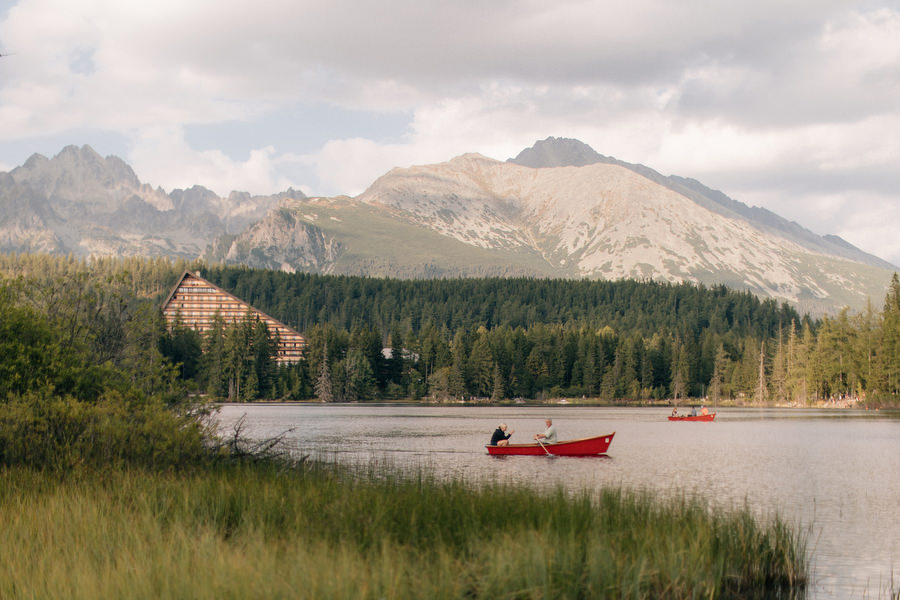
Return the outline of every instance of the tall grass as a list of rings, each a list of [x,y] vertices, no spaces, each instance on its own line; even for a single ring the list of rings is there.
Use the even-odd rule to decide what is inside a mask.
[[[713,598],[802,594],[806,576],[803,541],[779,519],[762,525],[744,511],[713,515],[699,502],[686,499],[659,501],[646,494],[609,490],[598,494],[541,493],[508,485],[476,485],[432,480],[426,473],[374,477],[360,468],[351,469],[315,464],[292,470],[273,463],[224,465],[180,474],[141,470],[80,471],[67,475],[41,473],[22,467],[0,470],[0,597],[5,598],[458,598]]]

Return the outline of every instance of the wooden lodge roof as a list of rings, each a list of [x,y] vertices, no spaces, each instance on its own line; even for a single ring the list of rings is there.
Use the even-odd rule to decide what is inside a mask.
[[[163,312],[170,327],[179,318],[184,325],[202,333],[210,327],[217,312],[226,323],[238,321],[246,317],[248,312],[266,323],[271,334],[278,334],[279,346],[277,359],[279,363],[289,363],[301,360],[306,343],[305,337],[292,328],[266,314],[194,273],[185,271],[163,304]]]

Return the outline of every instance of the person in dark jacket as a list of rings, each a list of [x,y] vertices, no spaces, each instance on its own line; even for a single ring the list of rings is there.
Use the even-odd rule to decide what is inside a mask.
[[[506,423],[501,423],[494,432],[491,439],[490,445],[497,446],[505,446],[509,444],[509,439],[514,432],[514,430],[509,431],[509,433],[506,433],[507,427]]]

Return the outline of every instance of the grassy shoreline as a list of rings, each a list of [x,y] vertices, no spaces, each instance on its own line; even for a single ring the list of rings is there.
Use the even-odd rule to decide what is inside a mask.
[[[711,513],[703,502],[684,498],[663,500],[647,494],[613,489],[592,493],[541,492],[509,485],[437,481],[425,471],[406,476],[377,465],[352,467],[307,463],[297,466],[271,461],[225,463],[180,472],[141,469],[77,470],[63,476],[15,466],[0,469],[0,597],[135,598],[586,598],[619,597],[645,598],[790,597],[802,594],[807,577],[804,538],[776,516],[763,522],[744,510]]]

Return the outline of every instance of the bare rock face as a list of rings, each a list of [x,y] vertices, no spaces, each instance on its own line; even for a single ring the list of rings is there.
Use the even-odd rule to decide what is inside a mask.
[[[229,239],[221,238],[210,252],[211,256],[231,264],[245,264],[252,267],[280,270],[288,272],[328,272],[341,253],[341,244],[328,236],[319,228],[298,218],[290,199],[251,226],[240,237]]]
[[[608,162],[612,160],[599,154],[588,145],[574,139],[548,137],[547,139],[538,142],[530,148],[525,149],[514,158],[508,159],[507,162],[534,168],[547,168],[567,166],[583,166],[600,162]]]
[[[220,198],[210,191],[199,186],[166,194],[163,190],[141,182],[127,163],[114,156],[103,158],[88,146],[68,146],[51,159],[35,154],[22,166],[0,176],[0,249],[10,251],[45,252],[78,256],[103,255],[163,256],[196,258],[220,235],[239,232],[258,220],[283,197],[305,197],[292,189],[274,196],[252,196],[243,192],[234,192],[227,198]]]

